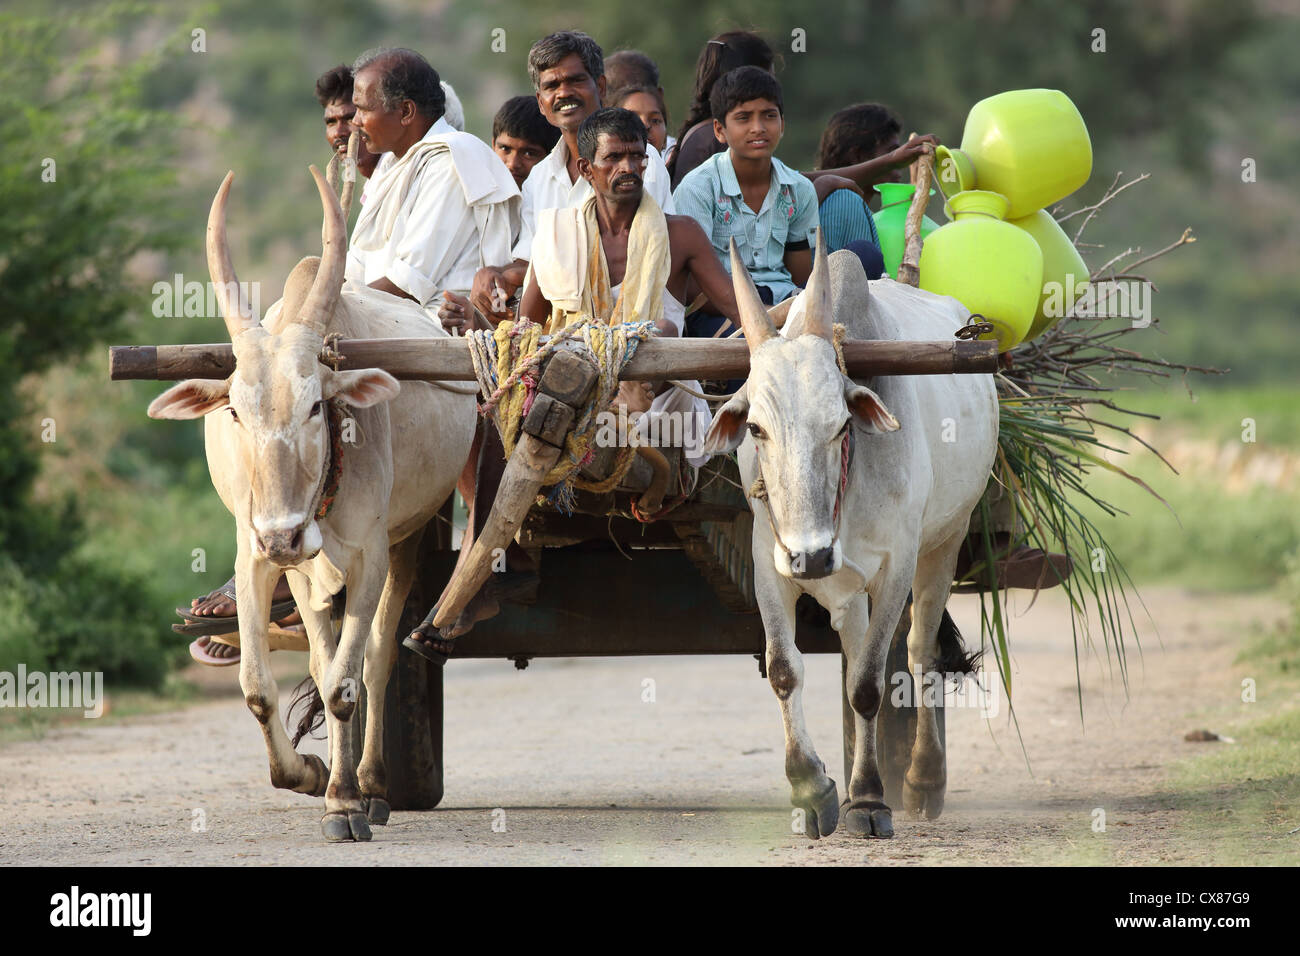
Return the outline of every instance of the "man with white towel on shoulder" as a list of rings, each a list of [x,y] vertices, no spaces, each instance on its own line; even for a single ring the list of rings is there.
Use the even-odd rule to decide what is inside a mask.
[[[467,296],[476,271],[486,263],[504,261],[520,225],[520,193],[511,175],[486,143],[449,125],[444,116],[446,101],[438,73],[420,54],[405,48],[371,50],[359,57],[353,67],[355,115],[352,124],[371,153],[383,154],[364,192],[361,212],[350,242],[346,279],[418,302],[435,321],[444,290]]]

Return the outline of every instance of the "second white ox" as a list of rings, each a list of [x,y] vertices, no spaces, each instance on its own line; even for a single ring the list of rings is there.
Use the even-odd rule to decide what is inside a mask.
[[[747,384],[716,413],[705,448],[713,452],[739,448],[740,471],[754,501],[754,587],[766,633],[767,674],[781,705],[786,737],[786,767],[794,806],[805,810],[805,833],[814,838],[832,833],[839,821],[839,795],[805,728],[801,704],[802,658],[795,644],[795,603],[804,591],[828,610],[847,659],[846,691],[855,713],[856,739],[845,829],[853,837],[890,837],[894,830],[875,755],[876,717],[885,693],[887,651],[911,590],[914,618],[907,640],[909,670],[929,673],[939,658],[937,634],[971,513],[986,485],[997,444],[998,406],[991,375],[882,376],[871,389],[849,379],[837,368],[832,322],[844,323],[848,339],[948,340],[969,316],[957,302],[887,280],[869,284],[856,256],[846,251],[827,256],[819,233],[816,263],[810,282],[790,312],[784,335],[778,334],[732,244],[732,275],[752,365]],[[903,792],[908,812],[939,816],[946,786],[944,753],[933,708],[922,705]]]
[[[451,493],[469,450],[475,427],[474,398],[415,381],[401,384],[381,370],[334,371],[318,361],[325,334],[336,331],[346,338],[441,337],[447,334],[413,302],[363,287],[342,289],[347,226],[337,197],[312,167],[325,210],[323,259],[304,258],[288,277],[284,298],[270,308],[264,326],[244,303],[229,299],[238,288],[225,234],[225,208],[232,177],[228,174],[214,200],[208,223],[207,259],[234,349],[236,370],[227,381],[183,381],[159,396],[147,410],[153,418],[187,419],[205,415],[206,456],[214,486],[237,522],[236,589],[241,650],[240,683],[250,710],[261,724],[269,754],[272,785],[325,797],[324,835],[331,841],[370,839],[370,823],[386,823],[388,816],[382,746],[385,690],[397,649],[394,629],[412,582],[419,532]],[[304,620],[310,643],[310,671],[325,703],[331,762],[328,770],[318,756],[297,754],[277,716],[279,694],[268,663],[268,619],[273,587],[283,569]],[[366,734],[359,768],[347,728],[359,698],[363,659],[367,707]],[[337,649],[330,615],[331,597],[347,585],[346,609]]]

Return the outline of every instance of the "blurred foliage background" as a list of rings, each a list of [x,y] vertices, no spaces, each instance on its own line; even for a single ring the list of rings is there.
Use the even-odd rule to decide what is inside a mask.
[[[1297,545],[1295,369],[1300,356],[1295,262],[1299,261],[1300,9],[1292,0],[1154,0],[1143,4],[1104,0],[1063,5],[1049,0],[836,0],[799,6],[776,0],[663,0],[647,6],[575,0],[560,3],[326,0],[124,3],[18,2],[0,13],[0,196],[0,559],[0,669],[97,665],[117,681],[155,686],[184,651],[170,608],[224,581],[234,558],[232,524],[208,482],[200,425],[150,422],[143,411],[160,384],[107,382],[102,344],[220,341],[219,319],[155,317],[151,287],[176,275],[204,282],[203,225],[211,196],[227,168],[237,173],[228,221],[239,277],[260,283],[263,309],[276,299],[294,261],[319,249],[320,208],[305,166],[329,159],[312,85],[317,75],[375,45],[409,45],[424,53],[465,102],[468,130],[487,139],[493,113],[508,96],[531,92],[525,61],[530,42],[555,29],[583,29],[610,51],[637,47],[660,63],[673,132],[689,104],[696,57],[707,38],[725,29],[757,29],[782,54],[777,73],[786,90],[787,134],[777,154],[792,166],[811,169],[824,120],[842,106],[873,99],[893,106],[909,129],[958,143],[966,112],[976,100],[1006,89],[1043,86],[1066,90],[1088,122],[1095,153],[1093,180],[1064,204],[1071,209],[1097,199],[1116,173],[1154,175],[1115,202],[1088,228],[1094,266],[1130,246],[1153,252],[1192,226],[1198,242],[1152,264],[1157,318],[1140,347],[1171,359],[1232,369],[1228,376],[1183,383],[1129,401],[1165,416],[1156,440],[1239,447],[1242,418],[1256,420],[1258,448],[1280,460],[1270,479],[1227,489],[1222,461],[1175,477],[1154,458],[1125,462],[1169,497],[1180,517],[1136,493],[1108,531],[1138,580],[1237,588],[1270,586]],[[56,182],[41,180],[46,158],[56,160]],[[492,52],[494,30],[504,30],[505,52]],[[1242,178],[1245,160],[1254,160],[1254,182]]]

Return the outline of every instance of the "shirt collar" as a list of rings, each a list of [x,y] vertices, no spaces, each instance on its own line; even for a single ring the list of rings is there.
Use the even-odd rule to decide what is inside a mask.
[[[728,149],[710,158],[716,165],[720,188],[725,195],[742,198],[742,192],[738,182]],[[794,185],[801,174],[793,170],[773,157],[772,162],[773,177],[778,185]],[[763,209],[767,208],[768,203],[765,198]],[[772,191],[769,185],[769,198]]]
[[[570,185],[567,167],[568,158],[567,144],[562,134],[548,156],[539,165],[543,165],[552,177],[562,181],[566,185]]]

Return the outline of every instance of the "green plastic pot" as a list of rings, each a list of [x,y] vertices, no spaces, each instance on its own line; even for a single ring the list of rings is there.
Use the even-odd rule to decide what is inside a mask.
[[[994,333],[983,338],[996,338],[1002,352],[1021,342],[1029,331],[1041,298],[1043,270],[1043,255],[1031,234],[1003,220],[1010,203],[1004,195],[975,189],[956,194],[947,201],[954,221],[936,230],[923,245],[919,266],[919,282],[921,289],[953,297],[994,326]]]
[[[1087,288],[1089,280],[1089,271],[1079,252],[1061,227],[1046,210],[1040,210],[1030,216],[1010,221],[1011,225],[1023,230],[1035,239],[1043,256],[1043,285],[1039,303],[1025,341],[1031,340],[1052,327],[1071,307]]]
[[[875,188],[880,192],[882,199],[881,210],[873,215],[879,238],[886,272],[892,277],[897,277],[905,249],[905,221],[916,187],[909,183],[880,183]],[[923,217],[920,233],[923,240],[940,226],[927,217]],[[932,188],[930,194],[935,195]]]

